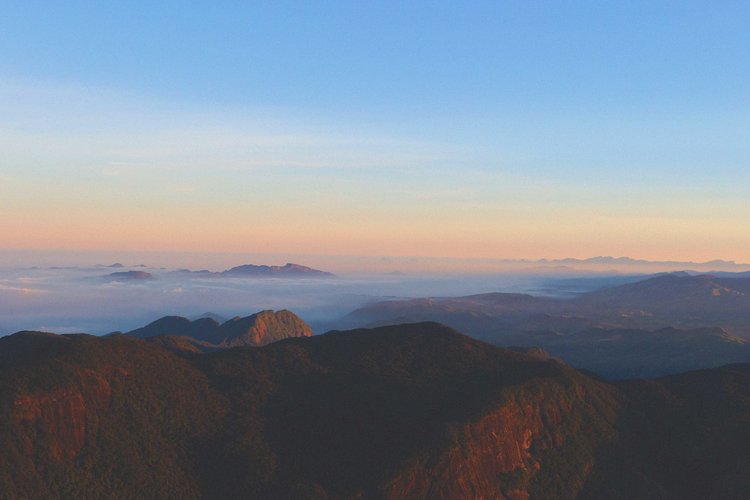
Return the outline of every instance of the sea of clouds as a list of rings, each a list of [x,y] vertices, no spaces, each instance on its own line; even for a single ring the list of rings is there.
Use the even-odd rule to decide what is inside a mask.
[[[26,330],[35,330],[68,333],[82,332],[100,334],[134,329],[165,315],[197,316],[210,312],[226,318],[248,315],[264,309],[289,309],[308,321],[319,334],[335,321],[358,307],[381,300],[400,297],[451,296],[490,292],[536,292],[542,289],[540,276],[477,275],[413,276],[396,274],[340,275],[333,278],[248,278],[210,277],[178,272],[174,269],[139,266],[116,268],[100,265],[67,267],[0,267],[0,335]],[[146,280],[123,280],[109,275],[132,270],[150,273],[154,278]]]

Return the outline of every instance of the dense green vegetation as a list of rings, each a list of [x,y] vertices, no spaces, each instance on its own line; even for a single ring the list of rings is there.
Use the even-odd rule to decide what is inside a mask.
[[[0,434],[0,490],[9,497],[30,498],[137,498],[146,493],[153,498],[198,497],[200,475],[194,466],[194,456],[200,445],[218,428],[228,405],[209,385],[207,378],[184,360],[158,347],[120,337],[103,339],[87,336],[56,336],[21,334],[0,340],[0,416],[7,425]],[[65,399],[67,393],[80,394],[86,412],[50,401],[51,413],[33,422],[20,422],[14,416],[14,403],[20,395],[41,396],[52,393],[59,400]],[[58,438],[72,433],[70,420],[83,422],[85,428],[84,445],[73,461],[55,460],[53,448],[62,440],[62,446],[70,445],[71,439]],[[23,445],[23,439],[31,445],[31,451]],[[53,426],[45,430],[47,421]]]
[[[620,416],[621,439],[601,454],[602,465],[597,468],[583,496],[587,498],[633,498],[656,499],[662,498],[739,499],[747,498],[750,487],[750,377],[750,364],[728,366],[718,369],[698,371],[651,381],[630,381],[621,383],[620,388],[630,402]]]

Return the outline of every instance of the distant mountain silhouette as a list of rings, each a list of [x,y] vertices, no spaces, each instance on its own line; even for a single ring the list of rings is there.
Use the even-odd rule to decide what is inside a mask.
[[[650,311],[664,310],[690,312],[735,309],[750,307],[750,278],[718,278],[712,275],[693,275],[673,273],[659,276],[646,280],[611,288],[590,292],[579,297],[578,301],[604,306],[639,309]]]
[[[6,498],[403,498],[426,499],[487,498],[649,498],[672,499],[743,498],[750,489],[750,365],[736,365],[655,380],[610,384],[590,378],[537,351],[526,353],[491,347],[433,322],[288,339],[260,348],[241,348],[202,354],[124,336],[58,335],[24,332],[0,339],[0,490]]]
[[[115,272],[107,275],[104,277],[116,281],[130,281],[149,280],[154,279],[153,274],[143,271],[125,271],[121,272]]]
[[[125,333],[128,335],[139,338],[147,338],[162,335],[172,335],[190,337],[196,340],[205,340],[213,337],[221,324],[211,318],[202,318],[192,321],[184,317],[178,316],[165,316],[141,328]]]
[[[438,321],[483,340],[502,346],[539,346],[576,367],[594,371],[607,377],[618,378],[656,376],[750,360],[750,278],[720,278],[710,275],[692,275],[687,272],[654,276],[637,282],[604,288],[569,299],[558,299],[519,294],[494,293],[459,297],[410,299],[385,301],[358,309],[341,320],[338,329],[422,321]]]
[[[223,275],[230,276],[258,276],[301,277],[333,277],[332,273],[322,271],[298,264],[288,263],[283,266],[251,265],[251,264],[237,266],[222,272]]]
[[[530,261],[542,264],[565,265],[600,265],[618,267],[622,266],[629,267],[657,267],[690,269],[694,267],[704,268],[729,269],[733,270],[742,268],[747,269],[750,265],[737,263],[735,261],[715,260],[703,262],[683,261],[655,261],[625,257],[599,256],[583,259],[572,258],[552,259],[543,259],[535,261]]]
[[[144,327],[131,331],[126,334],[137,338],[149,338],[159,336],[184,337],[191,339],[187,344],[171,342],[172,345],[190,345],[190,349],[211,349],[244,346],[259,346],[291,337],[312,336],[312,331],[306,323],[290,311],[282,310],[277,312],[266,310],[243,318],[235,317],[221,324],[212,318],[200,318],[192,321],[181,316],[167,316],[157,320]]]
[[[226,322],[228,318],[224,317],[220,315],[209,311],[202,314],[189,318],[194,321],[199,319],[208,318],[212,319],[218,323],[222,323]]]
[[[195,277],[239,277],[260,278],[267,277],[290,278],[327,278],[336,277],[332,273],[293,263],[288,263],[282,266],[276,266],[248,264],[234,267],[221,272],[212,272],[207,270],[193,271],[186,269],[182,269],[174,272]]]

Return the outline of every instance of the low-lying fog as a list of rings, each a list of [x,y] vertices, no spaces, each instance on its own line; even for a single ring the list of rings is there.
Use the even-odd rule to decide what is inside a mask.
[[[592,287],[592,282],[571,280],[554,283],[540,275],[500,274],[460,276],[415,276],[395,274],[361,275],[349,274],[328,278],[305,279],[204,277],[176,272],[172,269],[137,266],[117,268],[102,266],[85,267],[21,267],[0,269],[0,336],[24,329],[50,331],[59,333],[82,332],[101,334],[119,330],[126,331],[142,326],[164,315],[178,315],[192,317],[209,312],[225,317],[248,315],[264,309],[290,309],[312,325],[317,333],[324,332],[331,322],[359,307],[378,300],[396,297],[450,296],[492,292],[520,292],[536,294],[561,295]],[[108,277],[112,272],[139,271],[152,274],[152,279],[119,279]]]

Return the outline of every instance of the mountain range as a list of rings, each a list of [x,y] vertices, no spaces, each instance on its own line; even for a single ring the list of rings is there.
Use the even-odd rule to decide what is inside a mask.
[[[750,361],[750,279],[743,277],[724,277],[679,273],[658,275],[632,283],[609,287],[565,299],[533,296],[524,294],[495,293],[458,297],[404,299],[379,302],[354,311],[336,324],[339,329],[423,321],[437,321],[483,340],[502,346],[539,346],[579,368],[587,369],[612,378],[649,377],[737,362]]]
[[[308,337],[313,335],[311,328],[295,314],[287,310],[276,311],[265,310],[246,317],[235,317],[220,324],[214,317],[203,317],[193,320],[178,316],[166,316],[138,329],[130,331],[126,335],[143,339],[159,338],[158,341],[174,347],[187,348],[194,351],[211,350],[242,346],[260,346],[291,337]]]
[[[508,261],[513,262],[536,264],[544,267],[567,266],[584,269],[599,269],[603,268],[618,269],[648,269],[652,272],[656,270],[665,271],[671,271],[689,269],[696,269],[706,272],[723,271],[727,272],[746,271],[750,269],[750,264],[740,263],[720,259],[702,262],[686,261],[656,261],[626,257],[598,256],[584,259],[575,258],[544,259],[529,261]]]
[[[150,280],[154,278],[152,274],[148,272],[142,271],[129,271],[114,272],[102,277],[113,281],[135,281]]]
[[[238,266],[219,272],[214,272],[206,270],[194,271],[187,269],[182,269],[174,272],[179,274],[198,277],[237,277],[235,278],[250,277],[254,278],[263,277],[292,278],[331,278],[336,276],[332,273],[293,263],[288,263],[282,266],[245,264]]]
[[[6,498],[492,498],[503,499],[626,498],[667,499],[742,498],[750,488],[750,365],[735,365],[655,380],[609,383],[587,376],[536,350],[525,352],[492,347],[433,322],[286,339],[263,347],[242,347],[207,353],[178,352],[126,335],[101,337],[24,332],[0,339],[0,448],[0,490]]]
[[[562,264],[592,264],[615,265],[655,265],[678,266],[682,268],[688,268],[692,265],[703,266],[714,266],[719,267],[728,266],[732,267],[737,266],[742,266],[747,267],[747,264],[739,264],[733,261],[719,260],[721,259],[703,262],[681,261],[654,261],[643,259],[636,259],[627,257],[598,256],[584,259],[571,258],[553,259],[541,259],[535,262],[541,263]]]

